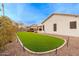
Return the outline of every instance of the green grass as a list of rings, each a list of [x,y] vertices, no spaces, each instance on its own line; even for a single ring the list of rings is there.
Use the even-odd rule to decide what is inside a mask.
[[[18,32],[17,34],[25,47],[32,51],[37,52],[43,52],[51,50],[56,48],[60,46],[64,43],[64,39],[63,41],[62,39],[50,36],[40,34],[29,32]]]

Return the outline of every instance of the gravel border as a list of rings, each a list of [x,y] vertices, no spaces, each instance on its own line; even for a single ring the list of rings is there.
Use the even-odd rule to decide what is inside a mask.
[[[44,54],[35,54],[31,53],[24,49],[23,48],[20,44],[18,40],[14,40],[13,42],[6,45],[8,47],[4,50],[6,51],[0,52],[0,56],[79,56],[79,37],[71,37],[70,35],[69,39],[68,48],[66,43],[61,49],[56,50],[56,51]],[[45,32],[45,35],[56,36],[60,38],[66,39],[66,42],[68,40],[68,36],[54,35],[55,34],[50,35],[52,34],[46,34]],[[44,34],[44,33],[43,32],[43,34]]]

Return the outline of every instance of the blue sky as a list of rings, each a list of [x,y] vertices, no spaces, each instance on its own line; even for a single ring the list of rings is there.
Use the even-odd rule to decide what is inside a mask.
[[[38,24],[45,20],[47,17],[53,13],[61,13],[74,14],[79,14],[79,4],[75,3],[73,4],[69,3],[71,4],[65,3],[67,4],[63,3],[64,4],[60,3],[56,3],[58,4],[52,3],[8,3],[3,5],[5,5],[5,15],[9,17],[13,20],[17,22],[21,22],[19,23],[23,22],[22,23],[31,25],[32,24]],[[0,6],[1,8],[1,3]],[[1,16],[1,11],[0,14]]]

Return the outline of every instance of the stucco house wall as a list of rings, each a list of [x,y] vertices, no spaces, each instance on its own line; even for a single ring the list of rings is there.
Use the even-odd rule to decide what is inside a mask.
[[[79,16],[69,15],[59,14],[55,14],[53,15],[44,22],[41,24],[43,24],[45,29],[44,32],[44,33],[57,34],[61,35],[74,36],[79,36]],[[75,29],[70,29],[70,22],[72,21],[76,21],[77,28]],[[53,31],[53,24],[57,24],[57,31]]]

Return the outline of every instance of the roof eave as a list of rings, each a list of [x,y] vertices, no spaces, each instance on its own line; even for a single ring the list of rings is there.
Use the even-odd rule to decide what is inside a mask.
[[[42,24],[48,20],[48,19],[54,15],[62,15],[73,16],[78,17],[79,15],[73,14],[66,14],[58,13],[54,13],[50,15],[40,24]]]

